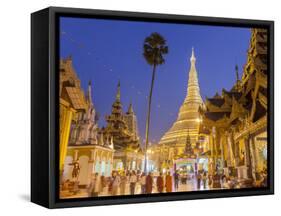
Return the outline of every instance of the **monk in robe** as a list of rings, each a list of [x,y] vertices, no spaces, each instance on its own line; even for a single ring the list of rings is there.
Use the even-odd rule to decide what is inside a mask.
[[[165,181],[166,192],[172,192],[172,177],[169,172],[168,172],[166,176],[166,183]]]
[[[146,178],[146,193],[148,194],[152,193],[153,185],[153,179],[151,171],[148,176]]]
[[[159,193],[162,193],[164,188],[164,183],[162,175],[162,173],[160,173],[160,174],[157,178],[157,188]]]

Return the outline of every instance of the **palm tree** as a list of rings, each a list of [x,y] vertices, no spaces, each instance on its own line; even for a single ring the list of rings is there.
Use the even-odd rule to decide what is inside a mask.
[[[157,66],[165,63],[164,55],[168,53],[168,46],[166,46],[166,40],[159,34],[155,32],[145,39],[143,47],[143,55],[148,64],[152,66],[152,77],[149,95],[148,102],[148,109],[146,121],[145,142],[145,155],[144,172],[147,173],[147,151],[149,135],[150,118],[151,106],[151,102],[154,83],[155,78],[156,68]]]

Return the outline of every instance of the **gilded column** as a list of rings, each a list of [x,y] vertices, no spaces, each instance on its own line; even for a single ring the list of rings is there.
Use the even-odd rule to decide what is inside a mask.
[[[232,166],[233,157],[232,156],[231,139],[230,141],[229,133],[227,132],[225,132],[226,139],[227,145],[227,166],[230,167]]]
[[[224,168],[225,160],[224,155],[223,140],[222,134],[221,131],[218,135],[218,139],[220,147],[220,151],[221,163],[221,168],[223,169]]]
[[[255,181],[257,180],[256,177],[256,164],[257,166],[256,159],[257,161],[256,151],[254,139],[253,137],[250,137],[249,141],[250,151],[251,157],[252,161],[251,159],[252,176]]]
[[[90,150],[90,158],[88,164],[89,169],[88,173],[89,175],[89,179],[93,178],[92,177],[92,174],[96,173],[95,172],[95,150]]]
[[[89,185],[91,182],[91,180],[93,176],[94,172],[94,167],[93,169],[94,165],[94,160],[93,160],[90,158],[88,162],[88,170],[87,174],[88,172],[87,180],[86,184]]]
[[[245,150],[245,164],[247,167],[247,173],[248,177],[252,177],[251,163],[250,154],[250,141],[249,143],[250,136],[248,135],[244,138]]]
[[[64,104],[60,104],[60,160],[59,158],[60,164],[60,171],[62,171],[67,151],[68,142],[70,133],[70,130],[73,112],[74,110],[65,106]],[[62,101],[59,102],[62,103]]]
[[[236,143],[234,137],[234,128],[232,128],[232,134],[231,136],[232,144],[234,151],[235,166],[238,167],[239,165],[240,158],[239,155],[239,144]]]

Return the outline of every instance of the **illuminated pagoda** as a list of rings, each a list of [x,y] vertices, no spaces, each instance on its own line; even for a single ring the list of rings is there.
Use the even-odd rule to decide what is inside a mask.
[[[190,144],[189,148],[191,152],[193,147],[195,147],[198,139],[198,135],[199,127],[201,119],[199,111],[199,108],[204,106],[203,101],[200,94],[200,90],[198,82],[198,77],[196,69],[196,60],[193,47],[192,52],[190,60],[190,66],[188,82],[187,89],[187,93],[184,102],[180,108],[177,119],[173,124],[171,128],[166,132],[159,142],[160,148],[162,148],[168,158],[167,158],[170,168],[173,159],[181,157],[185,152],[187,139]]]
[[[107,123],[106,127],[102,128],[101,131],[105,136],[112,137],[112,142],[114,146],[115,153],[114,154],[114,169],[119,170],[141,170],[142,168],[143,155],[139,143],[139,139],[137,129],[137,121],[135,113],[134,115],[132,104],[130,104],[128,111],[126,114],[123,113],[121,99],[120,82],[118,82],[116,97],[114,102],[112,108],[111,114],[105,117]]]

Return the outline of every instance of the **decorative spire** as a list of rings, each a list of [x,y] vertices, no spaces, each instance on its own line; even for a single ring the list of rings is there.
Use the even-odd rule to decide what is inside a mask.
[[[236,84],[234,86],[235,90],[238,91],[240,87],[239,72],[237,63],[235,66],[236,80]]]
[[[221,97],[217,91],[216,94],[215,93],[214,98],[221,98]]]
[[[134,113],[132,103],[131,101],[128,108],[127,114],[133,114]]]
[[[92,88],[91,79],[88,84],[87,97],[87,101],[88,99],[89,104],[92,104],[92,97],[91,92]]]
[[[121,96],[120,89],[120,79],[118,82],[117,89],[116,100],[119,101],[120,101]]]
[[[69,55],[66,59],[66,60],[71,61],[72,61],[72,55]]]
[[[236,63],[235,67],[236,77],[236,82],[240,81],[239,80],[239,76],[238,65]]]

